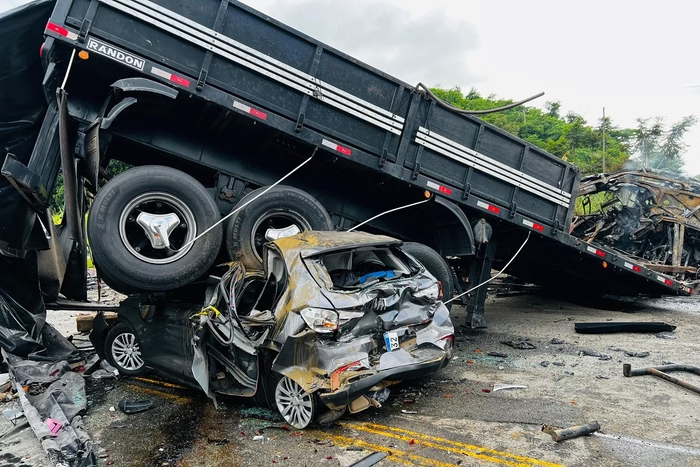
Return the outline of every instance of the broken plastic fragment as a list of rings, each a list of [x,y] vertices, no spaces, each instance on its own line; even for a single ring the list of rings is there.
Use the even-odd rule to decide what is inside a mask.
[[[520,389],[527,389],[527,385],[506,384],[494,384],[493,388],[493,392],[499,391],[499,390]]]
[[[123,398],[118,404],[119,409],[126,414],[131,414],[141,412],[152,408],[153,402],[149,400],[129,401]]]
[[[21,418],[25,414],[21,411],[23,410],[13,409],[4,409],[2,413],[7,418],[14,424],[14,420]]]
[[[60,430],[63,425],[60,421],[54,419],[48,418],[45,422],[49,430],[53,436],[57,436]]]

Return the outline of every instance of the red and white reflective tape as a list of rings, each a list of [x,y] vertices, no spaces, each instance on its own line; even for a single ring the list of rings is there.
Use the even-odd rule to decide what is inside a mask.
[[[267,120],[267,114],[259,110],[253,108],[247,105],[237,101],[233,101],[233,107],[263,120]]]
[[[662,276],[658,276],[657,274],[657,280],[662,283],[668,286],[673,286],[673,281],[669,279]]]
[[[348,148],[344,147],[333,142],[325,139],[322,140],[322,145],[327,147],[342,154],[349,156],[352,154],[352,150]]]
[[[523,219],[523,224],[539,232],[543,232],[544,230],[544,226],[536,223],[527,219]]]
[[[602,250],[594,248],[595,247],[588,246],[587,249],[588,252],[595,254],[600,257],[605,257],[606,255],[606,253]]]
[[[186,87],[190,87],[190,80],[174,75],[166,71],[156,67],[151,67],[151,73],[153,74],[169,80],[175,83]]]
[[[427,187],[445,194],[450,195],[452,194],[452,190],[449,188],[442,185],[440,185],[431,181],[427,181]]]
[[[477,206],[481,208],[489,211],[495,214],[500,214],[501,210],[499,207],[492,205],[486,203],[481,201],[477,201]]]
[[[60,26],[50,22],[48,22],[46,28],[48,30],[54,32],[71,40],[75,40],[78,38],[78,34],[72,32]]]
[[[635,272],[640,273],[642,272],[642,268],[641,267],[625,261],[624,266],[625,267]]]

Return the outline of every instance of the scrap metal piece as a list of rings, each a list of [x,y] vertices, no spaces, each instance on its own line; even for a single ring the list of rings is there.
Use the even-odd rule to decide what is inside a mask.
[[[698,394],[700,394],[700,387],[694,385],[667,374],[667,372],[677,372],[677,371],[693,373],[693,374],[700,375],[700,367],[682,364],[672,364],[655,367],[644,368],[632,370],[630,364],[623,364],[623,376],[628,377],[647,375],[651,375],[659,377]]]
[[[356,462],[349,467],[371,467],[375,465],[389,455],[387,452],[375,452]]]
[[[571,428],[560,429],[547,425],[543,425],[541,432],[542,431],[551,435],[552,439],[557,442],[575,438],[582,436],[588,435],[601,429],[601,426],[596,420],[585,425],[570,427]]]
[[[575,332],[582,334],[602,334],[623,332],[652,333],[667,332],[674,331],[677,327],[661,322],[600,322],[598,323],[575,323]]]
[[[496,392],[500,390],[519,389],[527,389],[527,385],[507,384],[494,384],[492,392]]]

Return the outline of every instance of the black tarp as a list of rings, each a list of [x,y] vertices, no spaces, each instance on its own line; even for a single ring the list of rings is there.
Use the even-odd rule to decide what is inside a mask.
[[[56,0],[39,0],[0,14],[0,165],[4,161],[7,153],[13,153],[24,165],[28,163],[46,108],[46,103],[42,87],[43,71],[39,53],[44,38],[43,33]],[[35,217],[29,206],[4,177],[0,177],[0,250],[15,255],[21,255],[27,238],[27,223],[32,223]]]

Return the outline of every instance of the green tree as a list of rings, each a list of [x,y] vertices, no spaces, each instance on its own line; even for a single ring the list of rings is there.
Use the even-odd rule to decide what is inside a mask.
[[[556,101],[545,103],[544,110],[535,107],[521,106],[497,113],[481,115],[480,118],[525,140],[534,145],[540,147],[553,154],[577,165],[586,174],[602,172],[603,125],[605,125],[606,170],[611,171],[619,170],[629,158],[635,133],[635,129],[621,129],[614,126],[610,118],[606,118],[604,122],[599,122],[597,127],[590,126],[582,116],[574,112],[561,116],[561,102]],[[494,96],[483,97],[474,87],[464,96],[460,88],[444,89],[432,89],[436,95],[457,107],[470,110],[484,110],[503,106],[512,103],[512,100],[499,99]]]
[[[685,134],[697,123],[697,118],[691,115],[683,118],[674,124],[667,130],[661,117],[657,117],[652,120],[648,119],[637,119],[638,124],[634,137],[635,163],[643,169],[665,170],[676,173],[681,173],[684,165],[683,156],[687,149],[687,145],[684,141]]]

